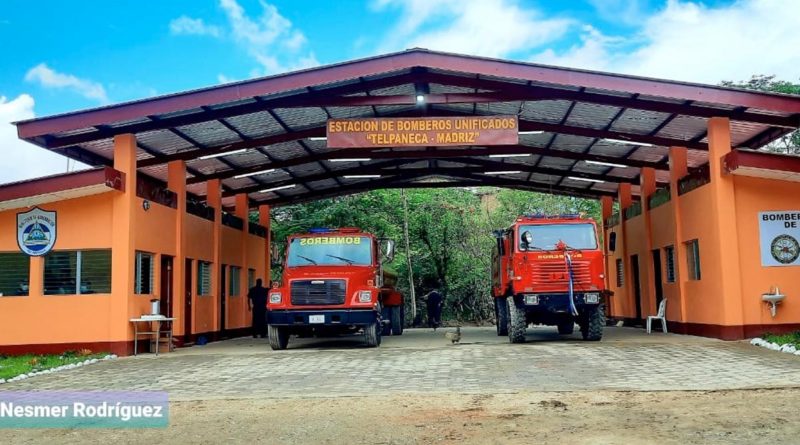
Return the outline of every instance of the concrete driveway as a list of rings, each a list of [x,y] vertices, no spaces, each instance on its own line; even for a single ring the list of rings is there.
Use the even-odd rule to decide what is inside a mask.
[[[289,351],[272,351],[265,339],[242,338],[179,350],[169,354],[129,357],[4,385],[0,390],[166,390],[172,400],[189,400],[314,397],[374,394],[378,392],[415,393],[510,393],[518,391],[652,390],[706,390],[800,386],[800,357],[772,352],[741,342],[725,342],[706,338],[656,333],[650,335],[633,328],[608,328],[603,342],[582,342],[577,334],[567,338],[561,337],[551,328],[532,329],[525,344],[510,345],[506,338],[496,337],[494,327],[482,328],[463,328],[463,342],[452,346],[442,333],[451,329],[410,329],[401,337],[384,337],[384,344],[378,349],[363,348],[361,337],[326,339],[291,339]]]

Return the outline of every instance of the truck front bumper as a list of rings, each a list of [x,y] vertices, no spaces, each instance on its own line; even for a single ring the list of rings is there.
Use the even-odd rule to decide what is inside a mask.
[[[523,304],[526,309],[533,311],[538,310],[556,313],[565,312],[570,312],[569,293],[524,293],[517,296],[518,301]],[[599,305],[603,301],[601,292],[578,292],[574,293],[574,302],[576,307],[580,312],[583,307],[594,307]]]
[[[278,326],[324,326],[347,325],[367,325],[378,321],[378,315],[373,309],[367,309],[351,310],[347,309],[333,310],[324,309],[322,310],[272,310],[268,311],[267,320],[268,324]]]

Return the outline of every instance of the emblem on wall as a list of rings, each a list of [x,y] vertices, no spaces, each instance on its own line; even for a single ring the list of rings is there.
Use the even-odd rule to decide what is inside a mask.
[[[790,264],[796,261],[800,255],[800,244],[794,237],[784,234],[776,237],[771,243],[771,253],[774,259],[783,264]]]
[[[56,211],[46,211],[36,207],[27,212],[17,214],[17,240],[20,250],[24,253],[31,256],[41,256],[46,254],[53,248],[56,241],[57,232],[56,215]]]

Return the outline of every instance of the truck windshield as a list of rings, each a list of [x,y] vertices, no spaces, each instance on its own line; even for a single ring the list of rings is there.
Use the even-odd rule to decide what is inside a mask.
[[[559,241],[563,241],[568,248],[577,249],[596,249],[597,245],[594,227],[592,224],[584,223],[577,224],[524,225],[519,227],[518,236],[520,250],[555,250]],[[527,231],[531,233],[533,241],[531,246],[527,246],[523,238],[523,234]]]
[[[291,240],[288,251],[287,262],[288,267],[315,265],[372,265],[372,248],[370,238],[365,236],[351,236],[331,235],[326,236],[295,238]]]

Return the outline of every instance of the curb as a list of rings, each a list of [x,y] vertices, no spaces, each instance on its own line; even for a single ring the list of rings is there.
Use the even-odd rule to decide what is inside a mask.
[[[103,361],[112,360],[117,358],[117,354],[110,354],[100,358],[89,359],[81,362],[73,363],[43,370],[19,375],[6,380],[7,379],[0,379],[0,384],[10,383],[22,380],[39,375],[43,375],[76,368]]]
[[[751,340],[749,344],[753,345],[766,348],[775,351],[779,351],[785,353],[792,354],[800,356],[800,349],[798,349],[793,345],[789,344],[779,345],[779,344],[767,341],[759,337],[758,337]]]

